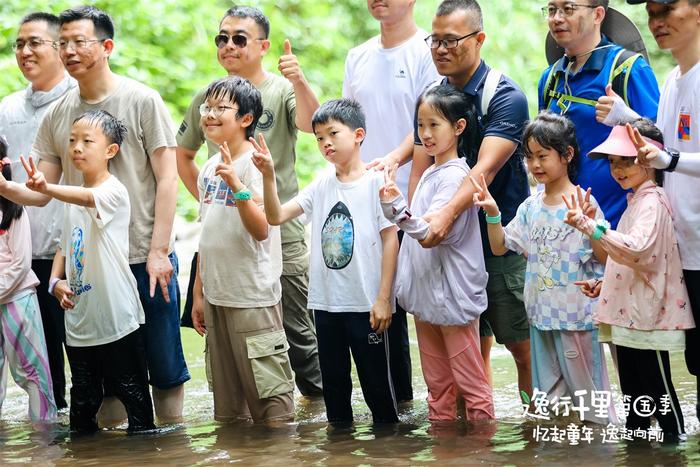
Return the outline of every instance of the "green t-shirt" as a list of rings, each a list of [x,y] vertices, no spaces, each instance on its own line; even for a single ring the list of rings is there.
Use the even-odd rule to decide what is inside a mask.
[[[295,125],[296,103],[293,87],[289,81],[277,75],[268,74],[266,79],[258,88],[262,96],[263,114],[256,125],[255,136],[262,132],[269,148],[275,165],[276,179],[278,194],[283,204],[298,194],[298,182],[295,170],[297,130]],[[196,94],[186,112],[176,138],[178,145],[188,150],[197,151],[206,140],[209,157],[219,152],[218,147],[206,139],[200,124],[199,106],[204,102],[205,88]],[[282,244],[304,240],[304,226],[296,219],[281,225]]]

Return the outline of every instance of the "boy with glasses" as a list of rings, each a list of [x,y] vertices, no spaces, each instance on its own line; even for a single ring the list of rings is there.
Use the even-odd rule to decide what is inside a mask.
[[[246,6],[237,6],[228,10],[219,24],[219,32],[215,37],[218,61],[228,74],[243,77],[252,83],[262,94],[263,112],[256,127],[256,134],[264,134],[271,147],[277,169],[277,182],[280,195],[285,202],[298,193],[298,183],[295,171],[297,129],[311,133],[311,116],[319,104],[306,80],[288,41],[285,41],[284,55],[279,59],[279,69],[284,78],[268,72],[263,68],[262,59],[270,50],[269,21],[259,9]],[[304,237],[304,228],[300,222],[294,221],[281,227],[283,266],[281,281],[284,324],[290,348],[289,353],[299,389],[304,396],[320,396],[322,392],[316,337],[312,319],[306,307],[308,288],[308,252]],[[206,142],[209,157],[218,152],[217,146],[207,139],[200,125],[199,107],[204,101],[205,90],[201,90],[192,100],[177,134],[177,157],[179,174],[184,184],[193,196],[198,199],[197,181],[199,170],[194,160],[198,149]],[[187,315],[191,309],[191,300],[187,301],[183,323],[187,322]],[[194,267],[190,279],[190,290],[194,281]]]
[[[224,422],[247,420],[266,423],[294,419],[293,389],[294,381],[287,351],[288,347],[282,322],[280,275],[282,271],[282,261],[279,227],[269,227],[262,206],[262,176],[252,163],[254,148],[250,141],[263,110],[260,93],[251,83],[241,77],[225,77],[214,82],[206,89],[205,102],[200,105],[201,125],[208,140],[219,145],[219,151],[206,162],[199,173],[198,182],[202,230],[199,247],[198,273],[194,285],[192,315],[194,327],[201,336],[206,332],[210,360],[215,420]]]
[[[0,135],[5,135],[8,141],[8,153],[15,181],[22,183],[27,179],[20,163],[19,156],[29,154],[40,122],[52,103],[76,86],[75,81],[67,75],[60,58],[56,43],[60,25],[59,18],[52,14],[44,12],[36,12],[23,17],[16,39],[12,45],[18,66],[29,85],[24,89],[7,96],[0,101]],[[65,373],[64,351],[65,335],[63,311],[48,291],[52,260],[58,246],[61,234],[62,210],[60,201],[51,200],[45,209],[34,207],[26,208],[31,229],[32,249],[32,269],[40,282],[37,293],[46,343],[56,405],[59,410],[67,407],[65,396]]]

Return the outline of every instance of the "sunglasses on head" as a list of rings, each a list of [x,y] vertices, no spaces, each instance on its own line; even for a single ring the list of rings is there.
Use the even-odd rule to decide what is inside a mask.
[[[229,40],[238,48],[245,48],[249,40],[247,36],[240,34],[229,35],[224,33],[221,33],[215,36],[214,41],[218,49],[224,48],[228,44]],[[264,38],[255,38],[254,40],[264,40]]]

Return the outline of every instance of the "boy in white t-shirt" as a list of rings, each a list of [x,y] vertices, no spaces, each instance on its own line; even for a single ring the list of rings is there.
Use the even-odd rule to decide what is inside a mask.
[[[260,92],[248,81],[235,75],[212,82],[206,91],[204,103],[200,105],[201,124],[207,139],[219,145],[220,153],[213,155],[204,165],[199,173],[198,182],[202,228],[199,247],[198,271],[194,284],[192,316],[195,329],[203,336],[206,330],[207,346],[210,358],[215,420],[226,422],[251,419],[256,422],[271,422],[294,419],[293,391],[294,381],[288,354],[288,345],[282,323],[281,294],[282,253],[279,228],[269,226],[262,208],[262,176],[250,161],[255,147],[246,139],[251,137],[263,110]]]
[[[27,188],[66,202],[61,244],[54,258],[49,288],[49,293],[55,296],[65,310],[66,348],[71,370],[70,430],[81,432],[98,431],[96,416],[103,399],[103,385],[114,387],[116,397],[126,406],[130,432],[154,429],[152,400],[149,391],[145,352],[139,328],[144,322],[144,313],[139,299],[136,281],[129,267],[128,257],[130,210],[129,194],[123,184],[108,171],[109,161],[116,156],[126,133],[126,127],[106,111],[94,110],[82,114],[72,124],[69,149],[74,165],[83,174],[83,186],[66,186],[47,183],[43,173],[38,171],[32,159],[22,161],[28,175]]]
[[[393,309],[393,286],[398,248],[397,228],[383,217],[379,199],[379,189],[384,183],[382,173],[367,171],[360,157],[360,147],[365,135],[365,121],[360,105],[349,99],[327,101],[313,114],[312,125],[321,153],[335,168],[319,176],[293,199],[281,206],[276,189],[274,165],[262,135],[254,153],[253,162],[263,174],[265,212],[270,225],[278,225],[302,215],[312,223],[312,233],[308,308],[314,311],[317,333],[324,399],[330,424],[347,424],[353,421],[351,402],[352,385],[350,353],[354,360],[365,400],[371,411],[375,423],[393,423],[398,421],[395,396],[389,373],[389,346],[387,330],[391,322]]]

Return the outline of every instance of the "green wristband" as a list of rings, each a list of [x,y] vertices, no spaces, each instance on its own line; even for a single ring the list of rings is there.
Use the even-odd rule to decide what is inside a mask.
[[[591,239],[594,240],[600,240],[604,233],[604,229],[603,231],[597,224],[591,235]]]
[[[491,224],[497,224],[501,223],[501,221],[502,217],[500,212],[499,211],[498,215],[492,217],[485,213],[485,219],[486,223]]]
[[[235,200],[249,200],[252,198],[252,194],[250,190],[246,189],[241,190],[241,191],[234,193],[234,196],[233,196]]]
[[[595,227],[591,235],[591,240],[600,240],[606,231],[610,228],[610,224],[607,220],[599,219],[596,223]]]

